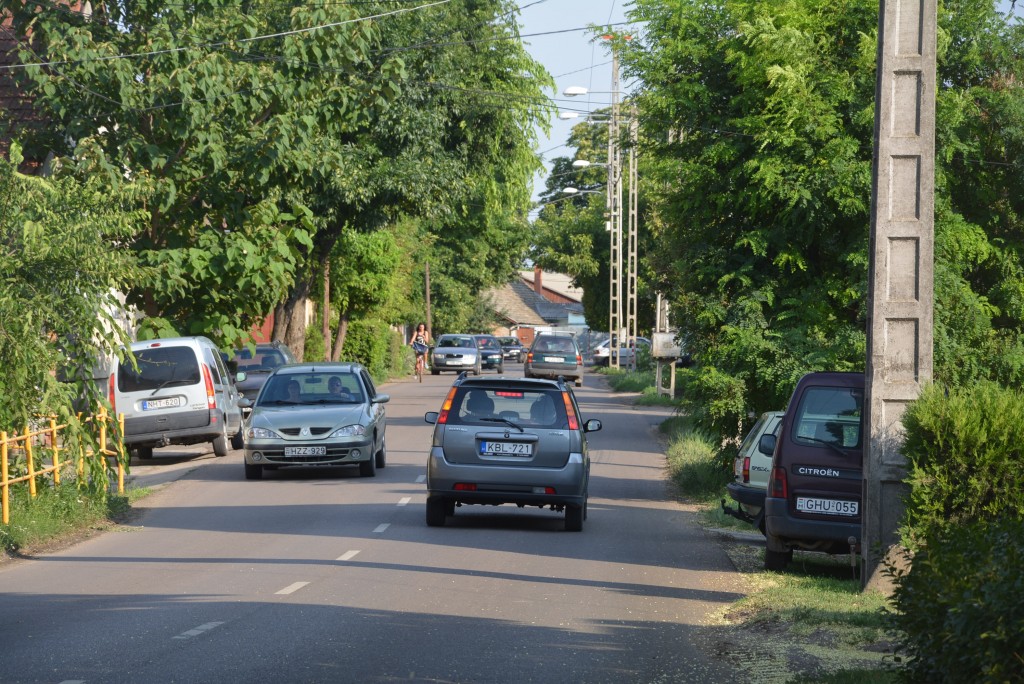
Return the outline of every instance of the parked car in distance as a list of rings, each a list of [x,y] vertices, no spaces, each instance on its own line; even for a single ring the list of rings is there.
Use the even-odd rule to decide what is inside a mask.
[[[519,363],[523,363],[528,349],[515,337],[498,337],[499,341],[501,345],[504,359],[507,360],[513,360]]]
[[[481,369],[495,369],[498,374],[503,373],[503,363],[504,359],[501,344],[495,336],[487,334],[479,334],[474,336],[480,349],[481,363]]]
[[[734,460],[734,480],[727,484],[727,492],[736,504],[735,508],[728,506],[723,498],[722,506],[724,513],[751,524],[764,532],[764,503],[772,462],[771,454],[764,454],[759,449],[760,439],[763,434],[775,434],[784,414],[780,411],[773,411],[762,414],[743,440]]]
[[[439,337],[431,354],[430,370],[432,375],[437,375],[443,371],[451,371],[460,372],[468,370],[479,376],[482,371],[482,361],[479,346],[474,336],[467,334],[444,334]]]
[[[244,381],[245,374],[230,375],[219,349],[206,337],[177,337],[135,342],[129,346],[134,362],[127,358],[116,365],[109,379],[109,400],[115,413],[124,415],[124,444],[137,458],[152,458],[154,448],[170,445],[188,445],[211,441],[215,456],[226,456],[230,446],[242,448],[242,427],[241,396],[236,386],[236,381]]]
[[[246,480],[262,479],[264,471],[293,466],[303,467],[357,465],[362,477],[374,477],[377,468],[386,467],[386,413],[384,405],[391,397],[378,392],[366,369],[358,363],[321,363],[296,364],[281,367],[272,372],[257,397],[244,428],[244,469]]]
[[[233,358],[238,370],[246,373],[246,379],[238,384],[239,391],[246,397],[253,401],[273,370],[283,365],[297,362],[289,347],[281,342],[255,344],[255,348],[245,347],[235,350]]]
[[[594,348],[592,358],[594,365],[600,367],[609,367],[611,351],[611,339],[602,342]],[[624,341],[618,352],[619,365],[624,366],[631,365],[635,356],[635,352],[634,347],[630,346]],[[651,341],[645,337],[636,337],[636,346],[642,349],[650,350],[651,346]]]
[[[795,548],[830,553],[846,553],[858,550],[861,542],[863,456],[863,409],[865,381],[863,373],[814,372],[800,379],[791,397],[777,434],[763,434],[758,447],[765,454],[774,454],[765,502],[766,569],[785,570]]]
[[[475,378],[460,376],[450,389],[439,412],[427,412],[425,421],[435,426],[427,467],[427,485],[426,524],[442,527],[458,506],[513,504],[565,512],[565,530],[580,531],[587,514],[590,462],[586,433],[601,430],[600,420],[584,421],[570,386],[564,381],[499,377]]]
[[[536,336],[524,362],[524,377],[529,378],[556,378],[560,376],[574,380],[577,387],[582,386],[583,360],[572,333],[542,332]]]

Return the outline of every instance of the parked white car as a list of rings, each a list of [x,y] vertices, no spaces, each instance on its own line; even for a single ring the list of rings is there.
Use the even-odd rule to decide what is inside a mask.
[[[596,347],[592,354],[592,359],[595,366],[608,366],[610,357],[610,340],[605,340]],[[619,348],[619,366],[631,365],[634,357],[634,349],[629,346],[623,346]],[[650,350],[651,346],[651,341],[645,337],[636,337],[636,343],[640,348]]]

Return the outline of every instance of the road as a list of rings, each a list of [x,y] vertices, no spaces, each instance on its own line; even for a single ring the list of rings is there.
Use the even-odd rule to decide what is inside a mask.
[[[431,432],[422,413],[438,409],[452,375],[389,383],[388,466],[371,479],[360,478],[356,469],[277,471],[261,481],[244,481],[240,451],[219,459],[200,448],[158,450],[155,460],[132,466],[137,485],[165,484],[140,502],[137,524],[92,538],[65,550],[0,566],[0,682],[691,682],[731,680],[731,671],[695,644],[709,613],[740,597],[738,579],[724,553],[696,524],[692,514],[672,500],[663,477],[664,458],[654,430],[664,411],[634,407],[605,389],[603,378],[588,375],[578,394],[584,418],[601,418],[605,429],[590,435],[592,466],[589,514],[582,533],[564,532],[562,514],[511,507],[462,507],[443,529],[424,525],[425,459]]]

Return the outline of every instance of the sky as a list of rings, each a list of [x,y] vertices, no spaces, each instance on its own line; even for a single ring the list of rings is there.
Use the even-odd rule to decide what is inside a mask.
[[[630,4],[629,0],[520,0],[518,4],[524,8],[519,17],[527,49],[534,58],[541,62],[555,79],[557,91],[548,93],[560,108],[587,111],[607,106],[610,102],[612,70],[611,57],[605,45],[591,40],[592,33],[584,30],[532,36],[528,34],[584,28],[592,24],[604,26],[610,23],[623,22]],[[565,156],[569,150],[564,146],[572,127],[582,119],[563,120],[553,117],[549,134],[538,131],[538,151],[542,152],[545,168],[550,168],[550,160],[559,156]],[[592,92],[587,96],[568,98],[561,94],[568,86],[582,86]],[[547,170],[534,179],[534,198],[543,190]],[[626,80],[622,79],[620,90],[625,90]]]

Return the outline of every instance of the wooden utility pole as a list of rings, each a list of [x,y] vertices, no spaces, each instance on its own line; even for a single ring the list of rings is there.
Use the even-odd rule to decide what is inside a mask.
[[[425,314],[426,318],[425,322],[428,332],[433,340],[432,316],[431,311],[430,278],[430,273],[429,264],[428,260],[425,264]]]
[[[934,186],[937,0],[881,0],[879,13],[869,286],[868,356],[866,372],[864,489],[862,519],[863,584],[867,587],[888,590],[892,585],[882,572],[884,559],[897,540],[896,530],[903,514],[903,498],[907,490],[905,459],[900,451],[903,435],[901,419],[907,404],[917,398],[924,383],[931,381],[933,360]]]

